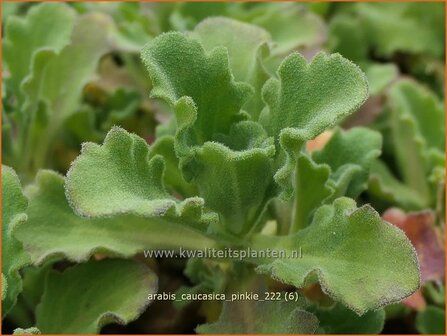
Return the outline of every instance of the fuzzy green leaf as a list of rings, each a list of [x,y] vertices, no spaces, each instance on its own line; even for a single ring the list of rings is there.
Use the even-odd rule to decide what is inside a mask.
[[[291,232],[295,232],[304,227],[310,222],[312,212],[322,205],[324,200],[331,196],[334,190],[327,182],[329,178],[330,170],[329,166],[316,164],[309,157],[302,155],[297,159],[294,186],[295,190],[294,205],[294,217],[292,225]]]
[[[240,149],[236,146],[242,146],[240,151],[232,150],[222,144],[208,142],[198,149],[194,158],[185,168],[194,175],[195,182],[208,207],[219,213],[224,226],[232,232],[238,234],[245,233],[253,227],[267,199],[273,196],[272,186],[273,182],[273,166],[271,158],[274,153],[274,147],[271,138],[267,138],[264,130],[256,123],[246,121],[237,124],[231,128],[228,138],[220,139],[233,148]],[[221,181],[218,185],[215,181]]]
[[[177,193],[185,197],[190,197],[197,194],[197,189],[193,184],[186,182],[179,167],[179,160],[175,153],[174,142],[174,136],[162,136],[157,138],[156,141],[152,144],[149,156],[150,159],[157,155],[161,155],[165,161],[166,169],[163,177],[166,187]]]
[[[199,326],[195,330],[201,334],[313,334],[318,326],[318,320],[314,315],[304,310],[300,305],[293,301],[288,302],[275,300],[271,301],[240,300],[232,302],[224,302],[221,315],[216,322]]]
[[[37,176],[35,185],[28,188],[29,206],[28,211],[29,221],[17,230],[17,237],[22,242],[36,264],[41,264],[51,258],[66,258],[72,261],[79,262],[86,260],[95,253],[100,253],[125,257],[130,257],[146,249],[163,248],[176,248],[180,246],[190,249],[198,249],[216,247],[215,242],[199,231],[191,228],[201,221],[205,222],[206,218],[200,219],[200,215],[185,207],[180,216],[163,216],[148,218],[123,214],[108,218],[87,218],[76,215],[70,207],[64,195],[64,179],[56,173],[49,171],[40,171]]]
[[[316,333],[321,334],[377,334],[381,332],[384,326],[385,320],[385,311],[382,309],[368,312],[362,316],[359,316],[339,303],[334,306],[335,307],[329,308],[319,307],[314,313],[320,322],[319,327]]]
[[[74,25],[75,17],[75,13],[68,5],[60,3],[44,3],[30,9],[25,18],[21,18],[14,16],[8,17],[5,29],[5,37],[2,48],[3,52],[4,60],[7,64],[11,75],[11,85],[15,90],[16,94],[21,94],[19,89],[24,79],[29,73],[35,54],[44,48],[55,52],[59,52],[69,40]]]
[[[269,134],[279,140],[279,133],[286,128],[293,128],[299,130],[304,140],[310,140],[346,116],[357,110],[367,98],[368,92],[366,77],[358,67],[338,54],[334,54],[329,56],[322,53],[317,54],[310,64],[301,55],[294,53],[286,58],[281,64],[278,70],[279,79],[269,79],[263,89],[263,96],[268,108],[262,115],[261,119]]]
[[[92,143],[84,143],[80,156],[74,161],[67,175],[66,182],[66,191],[67,197],[72,206],[79,214],[89,217],[100,217],[124,214],[132,214],[147,217],[180,216],[182,212],[194,213],[198,216],[196,225],[202,225],[200,217],[203,200],[196,197],[179,202],[167,193],[163,185],[164,159],[160,156],[155,156],[149,159],[149,147],[145,140],[118,127],[114,127],[108,134],[102,146]]]
[[[372,161],[379,156],[381,152],[382,140],[380,133],[364,128],[353,128],[345,132],[338,129],[321,151],[313,153],[313,159],[320,164],[324,163],[329,165],[332,170],[331,178],[334,183],[336,191],[335,196],[346,196],[356,198],[367,186],[369,171]]]
[[[227,47],[231,69],[236,81],[242,81],[248,83],[254,88],[255,92],[254,96],[243,106],[251,115],[256,121],[264,105],[261,96],[262,87],[267,79],[270,77],[263,65],[263,61],[269,54],[269,44],[271,40],[270,34],[266,31],[259,27],[227,18],[209,18],[197,25],[194,31],[194,35],[197,35],[204,48],[207,52],[211,52],[215,47],[222,46]]]
[[[46,334],[56,333],[61,334],[75,334],[80,333],[91,334],[98,333],[103,326],[110,323],[126,324],[136,319],[144,310],[150,302],[146,295],[157,292],[157,278],[146,266],[131,260],[107,259],[102,261],[92,261],[74,266],[61,273],[52,270],[47,279],[44,293],[36,312],[36,327]]]
[[[73,163],[67,175],[66,190],[68,200],[79,214],[90,217],[107,216],[123,213],[130,213],[143,216],[160,216],[175,208],[176,201],[165,191],[162,180],[164,165],[162,157],[156,156],[149,160],[149,147],[145,140],[118,127],[114,127],[108,134],[102,146],[92,143],[83,143],[81,154]]]
[[[367,41],[366,32],[359,17],[355,17],[344,14],[337,14],[331,21],[329,27],[330,31],[329,48],[332,52],[336,52],[341,54],[346,58],[356,63],[364,70],[368,80],[370,92],[371,95],[379,95],[393,80],[397,78],[398,72],[397,65],[390,63],[374,63],[368,58],[369,46],[365,41]]]
[[[147,66],[154,86],[152,97],[161,98],[174,107],[178,126],[175,141],[175,147],[182,171],[188,181],[194,181],[207,206],[220,214],[225,227],[233,233],[241,234],[251,229],[265,202],[271,195],[270,190],[273,175],[271,158],[275,152],[272,139],[268,137],[260,125],[251,121],[237,121],[245,116],[240,111],[251,90],[246,84],[235,82],[229,69],[227,50],[221,46],[214,49],[207,55],[198,42],[181,34],[163,34],[146,46],[143,52],[143,59]],[[222,181],[217,187],[215,181]]]
[[[254,247],[268,246],[272,249],[288,249],[291,255],[294,250],[301,249],[303,258],[291,258],[256,261],[259,265],[257,270],[262,273],[269,273],[273,278],[302,288],[311,274],[317,276],[324,291],[335,300],[340,302],[361,315],[370,310],[376,309],[390,303],[400,301],[414,292],[420,286],[420,274],[415,250],[403,232],[380,218],[379,214],[367,205],[357,209],[354,200],[346,198],[339,198],[331,205],[322,206],[315,214],[312,223],[306,228],[291,236],[274,238],[260,235],[253,243]]]
[[[171,32],[161,35],[146,45],[142,52],[142,58],[148,70],[153,86],[150,97],[162,99],[172,106],[177,115],[178,124],[188,124],[176,136],[183,139],[188,145],[200,145],[207,141],[214,140],[215,134],[228,134],[231,124],[245,118],[239,111],[252,93],[250,86],[244,83],[236,83],[231,75],[227,50],[223,47],[214,48],[208,55],[199,42],[180,33]]]
[[[24,251],[22,243],[16,239],[15,233],[18,228],[26,222],[27,216],[25,212],[29,203],[22,192],[20,182],[18,177],[12,168],[2,165],[2,279],[6,285],[2,290],[2,313],[4,317],[15,304],[17,299],[18,294],[22,291],[22,280],[19,270],[30,263],[30,256]],[[7,291],[4,294],[3,290]]]

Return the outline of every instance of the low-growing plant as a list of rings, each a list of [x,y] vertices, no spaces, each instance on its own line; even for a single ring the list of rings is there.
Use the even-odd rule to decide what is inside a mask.
[[[141,30],[147,21],[132,7],[114,16],[117,26],[106,17],[92,13],[78,17],[71,8],[58,4],[42,4],[31,9],[25,18],[8,21],[3,54],[11,76],[4,81],[3,158],[27,183],[23,191],[18,175],[10,166],[2,165],[2,315],[24,323],[15,333],[97,333],[108,323],[126,324],[137,319],[162,291],[162,272],[150,257],[154,251],[176,252],[177,257],[189,256],[183,271],[189,282],[170,292],[185,299],[174,301],[177,310],[187,309],[197,296],[221,294],[239,299],[202,301],[206,319],[194,327],[198,333],[379,333],[392,307],[416,293],[422,285],[444,276],[417,257],[425,249],[406,224],[412,217],[402,212],[387,212],[384,218],[367,201],[411,211],[431,208],[425,227],[434,238],[434,223],[445,216],[440,194],[444,191],[444,112],[439,99],[411,79],[375,85],[374,95],[379,95],[388,85],[384,112],[373,127],[341,128],[342,121],[361,108],[369,96],[368,79],[362,69],[340,54],[320,52],[308,59],[298,52],[289,35],[272,34],[268,30],[276,21],[268,15],[273,11],[269,6],[245,12],[235,4],[224,9],[240,20],[221,17],[208,18],[197,24],[187,16],[187,5],[179,5],[171,23],[190,31],[155,33],[156,28]],[[96,132],[83,132],[83,118],[96,109],[80,109],[78,101],[101,56],[112,50],[131,49],[147,36],[148,41],[140,53],[146,71],[151,103],[172,112],[169,121],[159,124],[151,140],[113,125],[101,143],[102,133],[113,123],[136,115],[141,99],[138,93],[118,90],[99,108],[100,117],[91,125]],[[55,142],[66,132],[86,141],[65,175],[49,169]],[[417,316],[423,332],[428,332],[424,320],[443,311],[434,305]],[[59,30],[41,31],[41,18],[50,14]],[[84,34],[95,24],[106,25],[109,35]],[[30,46],[23,35],[32,33],[36,46]],[[362,67],[386,69],[361,59]],[[440,243],[434,252],[439,260],[444,252]],[[396,158],[396,167],[387,167],[388,157]],[[309,22],[316,22],[316,15],[306,11]],[[440,297],[433,286],[431,297]],[[35,315],[31,319],[25,315],[31,310]],[[431,113],[429,121],[421,113]],[[34,182],[28,182],[37,170]],[[131,66],[140,67],[133,59]]]

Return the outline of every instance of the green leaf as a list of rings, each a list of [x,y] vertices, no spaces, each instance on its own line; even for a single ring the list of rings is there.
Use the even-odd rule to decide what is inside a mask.
[[[229,7],[236,4],[231,3],[217,2],[180,2],[175,4],[176,6],[174,10],[169,18],[170,23],[175,30],[184,31],[193,29],[196,24],[201,21],[208,17],[227,16],[229,11]]]
[[[403,232],[380,218],[379,214],[367,205],[357,209],[354,200],[346,198],[339,198],[331,205],[325,205],[318,209],[314,216],[313,221],[308,227],[291,236],[279,237],[257,236],[252,244],[254,248],[286,249],[293,257],[293,251],[302,250],[302,258],[291,258],[256,260],[258,272],[271,274],[274,279],[302,288],[311,275],[316,275],[324,291],[335,300],[342,303],[360,315],[390,303],[400,301],[414,292],[420,286],[420,274],[415,250]]]
[[[368,79],[369,87],[371,95],[379,95],[393,80],[397,78],[398,73],[398,69],[396,65],[391,63],[373,63],[368,56],[369,50],[369,44],[364,42],[367,41],[366,31],[363,26],[362,21],[356,16],[351,16],[344,14],[339,14],[334,16],[329,25],[329,48],[332,52],[336,52],[359,65],[365,72]]]
[[[157,155],[162,155],[165,162],[166,170],[163,177],[165,186],[175,192],[176,192],[185,197],[190,197],[197,194],[197,188],[193,184],[186,182],[179,167],[179,160],[175,153],[174,144],[174,136],[162,136],[157,138],[156,141],[152,144],[149,156],[150,159]]]
[[[41,264],[48,260],[65,258],[75,262],[85,261],[92,255],[96,253],[126,257],[130,257],[146,249],[165,248],[177,248],[181,246],[188,249],[216,248],[216,243],[198,230],[191,228],[201,220],[205,223],[206,217],[198,219],[199,215],[188,211],[193,209],[185,207],[180,216],[162,216],[147,218],[123,214],[117,215],[111,218],[87,218],[76,215],[70,207],[65,197],[63,177],[53,172],[44,170],[38,173],[35,184],[27,189],[29,200],[29,206],[28,211],[29,221],[17,230],[17,237],[25,246],[35,264]]]
[[[5,316],[16,303],[17,297],[22,290],[22,279],[19,271],[24,267],[30,263],[30,257],[24,250],[21,242],[16,239],[15,233],[19,227],[25,223],[27,219],[26,211],[28,206],[28,202],[22,192],[20,182],[18,177],[12,168],[2,165],[2,282],[7,284],[7,288],[2,288],[2,315]]]
[[[309,64],[301,55],[294,53],[286,58],[281,64],[278,70],[279,79],[272,78],[268,80],[263,89],[263,96],[268,108],[261,116],[261,120],[270,135],[279,140],[279,133],[285,128],[294,128],[300,131],[303,140],[310,140],[348,115],[354,112],[363,104],[368,94],[368,88],[366,78],[358,67],[338,54],[334,54],[329,56],[322,53],[317,54]]]
[[[381,153],[382,141],[381,133],[364,128],[353,128],[348,131],[336,130],[328,142],[321,151],[314,152],[312,156],[315,161],[320,164],[324,163],[330,166],[332,170],[331,179],[334,183],[336,191],[334,196],[345,196],[356,198],[360,193],[366,189],[369,173],[369,169],[373,160],[377,158]]]
[[[311,160],[308,156],[302,155],[297,158],[294,186],[295,190],[294,205],[294,218],[290,232],[295,232],[302,228],[306,227],[310,220],[314,210],[323,204],[323,201],[333,194],[333,188],[329,186],[327,182],[329,178],[330,168],[326,164],[322,165],[317,164]]]
[[[235,146],[249,147],[244,150],[232,150],[222,144],[208,142],[198,149],[194,158],[185,168],[193,175],[200,194],[205,200],[205,204],[213,210],[218,212],[225,228],[236,234],[247,233],[255,224],[268,199],[274,196],[273,183],[273,164],[271,158],[274,154],[273,138],[266,138],[265,132],[260,125],[246,120],[237,124],[231,128],[228,138],[221,140],[231,145],[228,147],[239,149]],[[223,181],[217,186],[215,181]]]
[[[444,106],[434,93],[423,86],[412,80],[406,79],[401,79],[393,85],[388,95],[391,107],[396,110],[400,114],[402,119],[406,117],[414,120],[417,136],[421,137],[428,148],[438,149],[443,152],[445,148],[445,115]]]
[[[190,258],[187,262],[183,273],[191,282],[194,286],[182,286],[176,291],[177,297],[181,297],[181,295],[204,293],[224,293],[228,282],[225,266],[217,261],[208,259]],[[176,308],[182,308],[191,302],[187,300],[178,300],[173,303]]]
[[[253,91],[248,84],[235,82],[229,68],[228,51],[223,47],[217,47],[207,54],[199,42],[180,33],[173,32],[163,34],[147,44],[142,51],[142,58],[148,70],[153,86],[151,97],[162,99],[172,106],[176,113],[179,130],[177,134],[178,138],[190,145],[200,145],[207,141],[213,141],[216,134],[228,134],[231,125],[235,122],[247,118],[239,111]]]
[[[26,328],[24,329],[20,328],[16,328],[13,333],[13,335],[37,335],[41,334],[40,330],[38,328],[34,327],[29,327],[31,328]]]
[[[164,161],[159,155],[149,160],[149,147],[145,140],[118,127],[114,127],[109,132],[102,146],[92,143],[83,143],[81,154],[73,163],[67,175],[66,189],[67,197],[72,206],[79,214],[90,217],[107,216],[123,213],[130,213],[143,216],[160,216],[175,209],[176,201],[165,191],[162,181],[162,176],[164,168]]]
[[[268,138],[261,126],[251,121],[236,122],[246,117],[240,110],[251,90],[248,85],[235,82],[229,69],[228,56],[225,48],[217,47],[207,54],[197,41],[177,33],[169,33],[159,37],[145,47],[142,57],[148,68],[154,87],[151,97],[161,98],[174,107],[177,120],[177,131],[175,139],[175,148],[184,175],[187,181],[194,181],[207,206],[220,214],[225,228],[236,234],[242,234],[251,229],[271,194],[270,190],[273,175],[271,158],[275,152],[272,139]],[[225,181],[216,188],[215,180]]]
[[[398,51],[414,54],[423,53],[434,56],[439,57],[443,55],[444,27],[444,5],[436,3],[429,3],[425,4],[417,3],[362,3],[356,5],[356,10],[366,32],[366,39],[380,56],[391,56]]]
[[[385,164],[379,160],[372,161],[370,177],[368,187],[368,192],[375,196],[392,204],[400,205],[403,209],[422,209],[426,207],[426,201],[417,193],[412,189],[398,180],[393,175]]]
[[[68,5],[61,3],[44,3],[32,7],[24,18],[13,16],[8,17],[5,29],[5,36],[2,47],[4,59],[8,66],[11,76],[10,86],[14,89],[16,94],[21,95],[19,88],[25,78],[29,73],[35,54],[43,49],[51,50],[58,52],[68,43],[74,25],[75,17],[75,13]]]
[[[378,95],[382,93],[398,76],[399,72],[397,66],[391,63],[371,63],[362,67],[365,69],[365,73],[368,79],[369,86],[371,95]]]
[[[434,306],[427,306],[427,308],[417,314],[416,319],[416,327],[418,331],[422,334],[445,334],[445,310],[441,308]]]
[[[385,321],[385,311],[382,309],[368,312],[362,316],[359,316],[339,303],[334,306],[335,307],[329,308],[319,307],[314,313],[320,322],[319,327],[316,333],[321,334],[321,333],[328,334],[380,334],[383,328]]]
[[[215,47],[222,46],[227,47],[231,69],[236,81],[242,81],[248,83],[254,88],[255,94],[243,107],[251,114],[253,121],[257,119],[264,105],[261,96],[262,87],[267,79],[270,77],[263,65],[264,59],[269,55],[269,45],[271,41],[270,34],[260,27],[230,19],[224,18],[208,18],[200,23],[194,30],[193,34],[198,37],[204,48],[207,52],[211,52]]]
[[[114,127],[108,134],[102,146],[92,143],[84,143],[81,154],[73,163],[66,177],[66,195],[74,210],[85,217],[101,217],[125,214],[130,214],[147,217],[178,217],[187,214],[196,219],[189,222],[201,230],[206,230],[206,220],[201,219],[203,203],[202,199],[195,197],[179,202],[167,193],[163,184],[164,160],[160,155],[150,158],[149,147],[145,140],[118,127]],[[208,219],[212,219],[210,214]]]
[[[16,158],[18,171],[28,179],[32,178],[37,170],[41,168],[51,166],[51,156],[55,141],[60,141],[61,129],[68,117],[78,110],[84,86],[94,75],[100,58],[109,48],[109,33],[113,22],[104,14],[96,13],[83,16],[77,19],[71,36],[71,40],[58,50],[43,48],[35,52],[27,75],[22,84],[22,89],[25,96],[24,102],[20,107],[20,124],[18,140],[18,153]]]
[[[359,19],[340,13],[333,17],[329,24],[329,49],[333,52],[339,53],[348,59],[354,62],[364,62],[368,57],[368,44],[365,43],[366,36],[364,29],[359,29],[360,24]]]
[[[444,154],[445,148],[445,118],[443,105],[435,95],[424,87],[409,79],[401,79],[393,84],[387,95],[387,109],[384,122],[389,131],[386,143],[390,144],[388,151],[395,156],[397,175],[405,186],[391,191],[386,182],[392,180],[396,180],[392,185],[398,185],[398,178],[386,171],[384,167],[376,165],[376,169],[373,193],[406,209],[413,210],[420,210],[434,205],[437,184],[436,180],[444,180],[443,173],[434,178],[438,171],[444,170],[445,164]],[[434,177],[433,184],[429,179],[430,174]]]
[[[321,18],[305,8],[302,4],[290,3],[269,3],[263,4],[265,9],[261,8],[258,10],[255,9],[249,14],[248,21],[265,29],[270,33],[275,44],[272,50],[273,55],[278,61],[292,52],[298,50],[317,48],[326,40],[326,28]]]
[[[56,123],[74,112],[79,103],[83,87],[94,74],[100,57],[109,49],[109,40],[108,35],[112,23],[106,15],[96,13],[80,17],[76,22],[70,42],[60,50],[44,49],[35,54],[31,69],[31,74],[24,83],[24,90],[30,100],[26,103],[34,106],[39,99],[47,102],[51,108],[51,115],[57,120],[52,122]],[[96,34],[91,34],[92,30]]]
[[[61,273],[54,271],[49,274],[46,283],[45,291],[41,302],[36,311],[36,322],[37,328],[46,334],[56,333],[61,334],[79,333],[90,334],[98,333],[103,326],[110,323],[126,324],[136,319],[144,310],[150,302],[146,295],[157,292],[157,279],[153,272],[142,264],[131,260],[107,259],[100,261],[92,261],[74,266]]]
[[[367,97],[368,88],[365,76],[357,66],[337,54],[328,56],[322,53],[317,54],[309,65],[301,55],[294,53],[283,61],[278,71],[279,79],[272,78],[264,85],[263,96],[268,108],[263,111],[260,120],[270,135],[275,137],[276,141],[282,145],[284,157],[277,154],[277,162],[284,161],[283,166],[275,173],[275,180],[282,188],[284,198],[289,198],[291,194],[291,183],[296,153],[300,151],[306,141],[312,139],[345,117],[358,109]]]
[[[195,330],[201,334],[219,334],[223,333],[228,334],[313,334],[317,328],[318,322],[314,315],[300,308],[295,302],[275,301],[237,301],[235,302],[224,302],[221,315],[216,322],[199,326]]]

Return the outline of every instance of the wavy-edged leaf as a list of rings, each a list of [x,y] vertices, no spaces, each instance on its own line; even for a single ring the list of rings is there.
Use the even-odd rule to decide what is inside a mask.
[[[47,278],[44,294],[36,312],[36,327],[46,334],[56,333],[61,334],[75,334],[79,333],[90,334],[98,333],[103,326],[110,323],[126,324],[136,319],[144,310],[150,302],[146,296],[150,293],[156,293],[158,285],[156,275],[143,264],[132,260],[110,259],[99,261],[90,261],[84,264],[76,265],[60,273],[53,270]]]
[[[366,77],[357,66],[337,54],[330,56],[320,53],[309,63],[300,55],[296,53],[286,58],[281,64],[278,71],[279,79],[272,78],[265,83],[263,90],[263,97],[268,107],[263,112],[260,117],[260,121],[267,130],[269,135],[274,136],[277,142],[281,145],[283,152],[277,151],[277,164],[284,160],[282,167],[275,173],[275,180],[282,189],[282,197],[287,198],[291,197],[291,177],[294,171],[294,165],[296,153],[301,150],[305,142],[314,138],[346,116],[358,109],[368,96],[368,90]]]
[[[19,270],[30,263],[30,257],[25,251],[21,242],[16,239],[15,233],[19,227],[25,223],[27,219],[26,211],[28,206],[28,201],[22,192],[21,185],[18,177],[13,169],[7,166],[2,165],[2,238],[2,279],[6,285],[2,290],[2,314],[4,317],[15,304],[17,299],[18,294],[22,291],[22,280]],[[3,290],[6,290],[5,294]]]
[[[40,171],[37,176],[35,184],[28,188],[29,206],[28,211],[29,221],[17,230],[17,236],[31,256],[35,264],[41,264],[49,259],[58,258],[65,258],[77,262],[86,261],[93,253],[100,253],[130,257],[146,249],[165,248],[177,248],[181,246],[188,249],[198,249],[216,247],[216,243],[201,232],[192,228],[193,226],[206,227],[207,218],[200,213],[196,213],[195,209],[184,207],[178,216],[157,216],[148,218],[123,214],[108,218],[87,218],[76,215],[65,198],[63,177],[52,171]]]
[[[231,128],[229,136],[220,138],[224,142],[237,149],[241,146],[240,150],[233,150],[219,143],[208,142],[198,149],[194,158],[185,168],[193,175],[200,194],[205,200],[207,206],[219,213],[224,226],[232,232],[238,234],[245,233],[251,229],[268,199],[274,196],[273,183],[273,163],[271,159],[274,154],[273,139],[267,138],[265,132],[260,125],[250,121],[243,121]]]
[[[272,249],[288,249],[291,256],[294,250],[301,249],[303,258],[292,258],[264,260],[256,260],[258,272],[271,274],[273,278],[302,288],[311,275],[316,275],[324,291],[335,300],[342,303],[360,315],[390,303],[399,301],[412,294],[420,286],[420,274],[415,250],[403,232],[380,218],[379,214],[367,205],[357,208],[354,200],[347,198],[339,198],[331,205],[325,205],[318,209],[314,216],[313,221],[308,227],[291,236],[279,237],[258,236],[254,240],[253,246],[258,248],[267,245]]]
[[[334,196],[346,196],[356,198],[367,186],[369,171],[372,161],[380,155],[382,144],[382,138],[380,133],[364,128],[359,127],[344,131],[338,129],[334,132],[330,139],[321,151],[314,152],[312,157],[316,162],[320,164],[324,163],[330,166],[332,170],[331,178],[334,184],[336,192]]]
[[[75,12],[68,5],[61,3],[43,3],[30,9],[26,16],[22,18],[14,16],[8,17],[5,29],[5,36],[2,47],[4,59],[8,66],[11,76],[10,84],[15,90],[16,94],[20,95],[21,93],[19,89],[22,82],[29,72],[32,64],[35,53],[44,48],[58,52],[68,43],[73,29],[75,18]]]
[[[329,28],[329,48],[332,52],[336,52],[342,54],[346,58],[356,63],[364,70],[368,80],[370,92],[371,95],[378,95],[398,76],[398,70],[395,64],[391,63],[379,63],[371,62],[368,56],[369,50],[369,44],[364,42],[367,40],[366,32],[359,17],[350,16],[345,14],[338,14],[330,21]]]
[[[103,145],[99,145],[92,143],[84,143],[80,156],[74,161],[67,175],[66,182],[66,195],[74,210],[86,217],[101,217],[125,214],[131,214],[146,217],[177,217],[185,213],[197,216],[195,224],[199,229],[206,230],[206,221],[201,220],[203,200],[197,197],[189,198],[180,202],[168,194],[163,185],[164,161],[162,157],[158,155],[150,158],[149,147],[145,140],[118,127],[114,127],[107,135]],[[213,219],[211,214],[208,219]]]
[[[261,126],[251,121],[237,121],[245,116],[240,110],[251,90],[247,84],[235,82],[229,69],[228,56],[225,48],[217,47],[207,55],[198,42],[181,34],[172,33],[162,35],[146,46],[142,57],[147,66],[154,86],[151,96],[162,99],[174,106],[178,126],[175,141],[175,148],[185,178],[189,181],[193,180],[208,207],[220,214],[226,228],[233,232],[239,234],[250,229],[268,197],[273,175],[271,158],[275,152],[272,139],[268,138]]]
[[[164,189],[162,177],[164,169],[164,160],[159,155],[149,159],[149,147],[145,140],[118,127],[114,127],[110,130],[105,139],[103,145],[99,145],[92,143],[84,143],[80,155],[73,163],[67,175],[66,190],[67,197],[72,206],[79,214],[90,217],[107,216],[117,214],[130,213],[142,216],[161,216],[167,212],[175,210],[176,201]]]
[[[328,55],[319,52],[309,64],[304,57],[297,53],[293,53],[282,62],[278,70],[279,79],[272,78],[268,80],[263,89],[263,96],[268,108],[262,115],[261,119],[269,134],[279,140],[279,133],[286,128],[294,128],[300,131],[305,140],[310,140],[343,118],[357,110],[364,102],[368,94],[368,88],[366,78],[362,71],[357,66],[338,54]]]
[[[242,81],[248,83],[254,88],[255,94],[243,107],[251,114],[253,121],[257,119],[264,105],[261,96],[262,87],[267,79],[270,77],[267,71],[264,67],[264,59],[269,55],[269,45],[272,41],[269,33],[260,27],[227,18],[207,18],[195,27],[193,34],[199,38],[204,48],[207,52],[211,52],[215,47],[222,46],[227,47],[231,69],[236,81]]]
[[[246,301],[224,302],[221,315],[217,322],[198,326],[195,330],[201,334],[313,334],[318,326],[318,320],[314,315],[302,309],[294,302],[275,301]]]
[[[178,130],[177,137],[182,138],[188,145],[200,145],[207,141],[213,141],[216,134],[228,134],[230,127],[234,122],[247,118],[239,112],[253,91],[248,84],[235,82],[230,72],[228,54],[227,50],[223,47],[214,48],[208,55],[198,41],[181,33],[172,32],[163,34],[147,44],[142,51],[142,58],[148,70],[153,86],[150,97],[162,99],[174,108],[177,116],[177,122],[188,125]]]

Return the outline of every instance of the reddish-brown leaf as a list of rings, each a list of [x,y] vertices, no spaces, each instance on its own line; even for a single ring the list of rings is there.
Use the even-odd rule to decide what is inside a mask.
[[[426,211],[411,213],[406,213],[397,208],[390,208],[383,215],[383,219],[395,225],[404,231],[416,249],[421,269],[422,284],[432,280],[442,280],[445,273],[445,259],[444,246],[439,229],[434,223],[434,214],[430,211]]]

